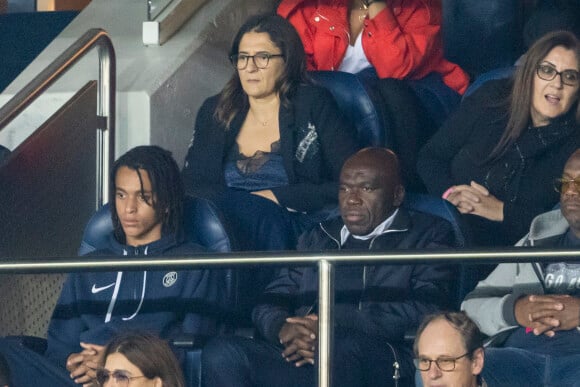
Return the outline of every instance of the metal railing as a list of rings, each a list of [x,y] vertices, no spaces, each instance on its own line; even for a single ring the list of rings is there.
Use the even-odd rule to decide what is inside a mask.
[[[228,267],[244,265],[277,265],[294,266],[319,264],[319,291],[318,302],[319,306],[318,373],[318,387],[327,387],[331,385],[331,364],[333,328],[332,308],[333,304],[334,282],[333,274],[335,264],[371,264],[459,263],[489,263],[543,261],[565,261],[575,257],[580,257],[580,250],[558,250],[513,248],[508,250],[480,251],[431,251],[403,252],[384,254],[345,254],[341,252],[316,253],[288,252],[277,254],[272,253],[206,254],[188,257],[166,258],[97,258],[85,257],[81,260],[77,257],[68,259],[16,260],[5,259],[0,262],[0,274],[7,273],[68,272],[81,271],[142,270],[164,267],[179,268],[193,268]]]
[[[5,105],[0,108],[0,131],[4,128],[46,90],[59,79],[76,63],[94,48],[98,47],[99,77],[99,87],[97,101],[97,111],[99,125],[97,133],[96,188],[96,208],[100,207],[108,198],[108,180],[109,168],[114,160],[115,126],[115,106],[116,72],[115,52],[110,38],[106,31],[95,28],[89,30],[84,34],[8,101]]]

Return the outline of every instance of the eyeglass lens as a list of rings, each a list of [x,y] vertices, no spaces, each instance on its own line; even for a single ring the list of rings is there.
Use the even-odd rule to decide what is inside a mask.
[[[571,185],[573,185],[576,192],[580,193],[580,179],[576,180],[574,179],[558,178],[560,179],[556,179],[554,183],[554,187],[557,192],[562,193],[568,191],[571,187]]]
[[[455,368],[455,363],[456,359],[450,358],[441,358],[433,360],[424,358],[415,359],[415,364],[417,369],[421,371],[428,371],[431,367],[434,362],[438,368],[443,371],[453,371]]]
[[[578,79],[579,75],[578,71],[572,69],[568,69],[561,72],[558,72],[555,68],[550,65],[546,64],[540,64],[537,68],[537,74],[541,79],[549,81],[553,80],[556,76],[560,76],[562,83],[570,86],[574,86],[578,85],[579,81]]]
[[[107,370],[103,369],[99,369],[96,374],[96,378],[99,386],[104,386],[112,377],[116,384],[122,386],[128,386],[129,382],[131,378],[127,375],[121,372],[117,371],[112,372],[112,373]]]
[[[238,54],[232,56],[232,60],[237,69],[244,70],[248,65],[250,57],[253,61],[253,63],[257,68],[262,69],[266,68],[268,66],[271,55],[266,53],[261,53],[253,55]]]

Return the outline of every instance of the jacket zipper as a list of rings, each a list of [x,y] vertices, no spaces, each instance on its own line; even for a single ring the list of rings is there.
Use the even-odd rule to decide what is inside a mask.
[[[391,344],[387,342],[387,344],[391,350],[392,353],[395,360],[392,365],[393,369],[393,379],[396,387],[400,386],[399,385],[398,381],[400,378],[400,364],[396,352]],[[374,237],[371,241],[369,245],[369,250],[371,250],[374,242],[379,236],[389,232],[405,231],[407,230],[387,230],[387,232],[381,234]],[[335,238],[322,227],[321,228],[337,245],[340,251],[342,246],[341,247],[340,241]],[[367,266],[365,265],[363,269],[363,293],[366,287],[366,280]],[[362,295],[359,301],[359,310],[361,310],[362,306]]]
[[[391,344],[387,342],[387,344],[391,350],[393,354],[393,356],[395,360],[392,365],[393,369],[393,378],[395,385],[395,387],[398,387],[398,381],[400,378],[400,365],[396,352]]]

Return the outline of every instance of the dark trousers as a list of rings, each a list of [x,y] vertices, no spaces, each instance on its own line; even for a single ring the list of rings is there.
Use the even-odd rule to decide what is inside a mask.
[[[55,364],[47,358],[23,346],[19,341],[8,338],[0,338],[0,352],[6,358],[11,374],[11,386],[20,387],[56,387],[79,386],[69,377],[69,373],[65,368],[64,363],[61,367]]]
[[[269,200],[245,191],[228,190],[212,199],[223,214],[229,228],[233,234],[234,244],[237,250],[246,251],[266,251],[295,250],[299,235],[327,218],[332,213],[328,211],[320,211],[313,214],[306,214],[291,212]],[[276,268],[272,266],[257,266],[246,266],[235,269],[237,273],[239,307],[241,314],[242,324],[250,324],[250,314],[255,302],[261,295],[266,285],[270,283],[275,276]]]
[[[243,191],[229,189],[215,198],[214,202],[222,212],[234,234],[234,239],[238,249],[244,251],[263,251],[294,250],[300,234],[327,218],[331,212],[322,211],[310,214],[292,212],[265,198]]]
[[[317,383],[317,370],[315,366],[308,365],[297,367],[281,358],[282,348],[263,341],[240,337],[214,338],[202,351],[202,387],[314,387]],[[413,368],[410,353],[406,350],[373,337],[358,335],[351,335],[344,337],[336,335],[334,343],[334,354],[331,379],[333,387],[365,387],[412,386]],[[397,380],[393,378],[393,366],[394,360],[393,348],[396,352],[403,378]]]

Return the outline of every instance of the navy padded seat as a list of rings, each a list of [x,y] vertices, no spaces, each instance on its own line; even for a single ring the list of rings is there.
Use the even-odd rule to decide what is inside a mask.
[[[442,27],[445,55],[447,59],[459,65],[473,77],[496,68],[510,66],[514,63],[524,51],[523,42],[523,15],[521,2],[517,1],[493,0],[447,0],[442,2],[443,12]]]
[[[187,197],[184,204],[184,224],[183,228],[187,239],[203,246],[213,252],[229,252],[233,250],[233,242],[215,205],[210,200],[199,198]],[[105,204],[92,216],[85,228],[78,254],[85,255],[93,251],[106,247],[108,244],[107,240],[113,229],[109,204]]]
[[[385,136],[385,132],[381,123],[381,116],[376,103],[378,100],[374,95],[372,90],[365,85],[358,76],[350,73],[335,71],[312,71],[308,73],[314,83],[324,87],[330,91],[343,114],[356,127],[358,143],[361,147],[374,146],[384,146],[386,141]]]
[[[428,194],[407,192],[403,203],[402,207],[410,210],[422,212],[439,217],[449,222],[453,230],[455,238],[454,248],[463,248],[471,246],[471,238],[468,225],[463,221],[460,214],[456,208],[448,201],[436,196]]]
[[[454,232],[455,238],[454,248],[470,248],[472,243],[471,232],[468,226],[463,220],[461,215],[453,205],[444,199],[428,194],[407,193],[404,201],[402,205],[405,208],[430,214],[444,219],[450,223]],[[458,265],[458,278],[454,285],[452,302],[450,303],[454,308],[459,309],[461,303],[465,296],[476,286],[478,281],[486,277],[489,272],[492,265],[486,264],[472,264],[463,262]],[[413,339],[414,333],[408,335],[407,339]]]
[[[514,66],[507,66],[490,70],[478,76],[468,88],[462,97],[465,98],[472,94],[482,85],[487,82],[491,80],[506,79],[512,77],[515,71],[516,67]]]

